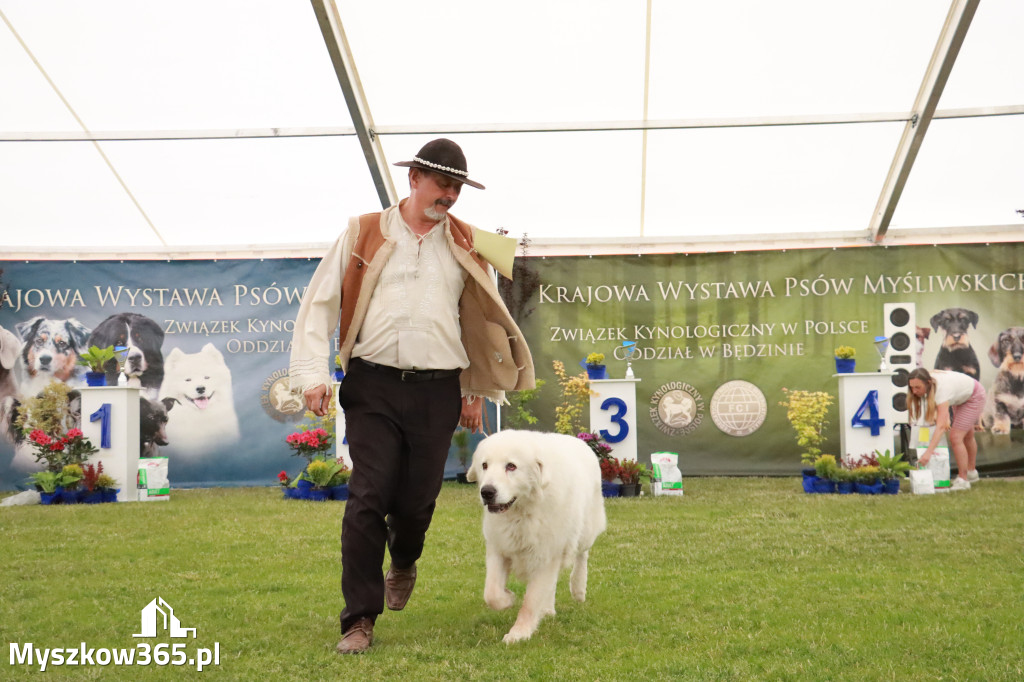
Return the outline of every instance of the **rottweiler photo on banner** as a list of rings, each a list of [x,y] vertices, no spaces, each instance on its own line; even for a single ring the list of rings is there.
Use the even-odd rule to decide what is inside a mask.
[[[837,393],[833,349],[841,344],[855,347],[858,373],[876,371],[880,361],[873,339],[885,333],[884,306],[905,303],[914,310],[912,352],[915,366],[952,368],[977,376],[990,400],[979,428],[979,470],[996,475],[1024,472],[1024,311],[1019,304],[1024,293],[1024,244],[878,247],[716,253],[518,258],[514,281],[501,283],[507,302],[530,345],[539,377],[547,381],[530,407],[539,420],[534,429],[554,430],[554,408],[561,398],[551,362],[559,360],[574,374],[588,352],[604,353],[609,374],[621,378],[626,370],[625,342],[634,342],[632,369],[637,379],[638,458],[647,463],[652,452],[676,452],[683,475],[796,475],[801,452],[782,406],[783,388]],[[13,424],[18,403],[54,380],[81,387],[86,369],[76,359],[91,345],[119,345],[124,338],[146,369],[141,375],[142,395],[152,410],[167,412],[160,454],[169,458],[173,486],[273,485],[280,470],[298,470],[284,439],[304,418],[301,404],[288,392],[287,371],[295,313],[318,260],[302,258],[258,259],[0,262],[3,293],[0,303],[0,488],[25,487],[28,473],[41,467],[16,442]],[[839,454],[839,426],[833,405],[824,452]]]

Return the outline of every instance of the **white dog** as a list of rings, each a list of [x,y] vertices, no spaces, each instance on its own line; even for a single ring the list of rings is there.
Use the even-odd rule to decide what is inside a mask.
[[[581,602],[585,601],[589,550],[606,525],[599,464],[594,452],[581,440],[567,435],[514,430],[501,432],[484,439],[476,450],[466,478],[477,482],[484,507],[483,532],[486,544],[486,572],[484,599],[489,607],[500,611],[514,605],[514,595],[506,586],[510,573],[526,583],[526,591],[516,622],[502,640],[508,644],[531,637],[543,616],[555,613],[556,584],[561,570],[572,565],[569,587],[572,597]]]
[[[231,374],[220,351],[209,342],[198,353],[186,354],[178,348],[173,348],[164,361],[164,378],[160,392],[161,399],[174,398],[180,404],[169,417],[167,425],[168,450],[172,456],[186,457],[208,454],[238,442],[240,438],[239,424],[234,405]]]

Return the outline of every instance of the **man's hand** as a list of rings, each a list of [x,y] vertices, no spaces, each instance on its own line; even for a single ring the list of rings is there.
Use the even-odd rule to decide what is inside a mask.
[[[325,416],[329,409],[332,397],[332,390],[326,385],[322,384],[319,386],[308,390],[304,392],[304,396],[307,409],[318,416]]]
[[[477,396],[472,403],[468,402],[466,397],[462,397],[462,409],[459,424],[473,432],[482,432],[482,409],[485,398]]]

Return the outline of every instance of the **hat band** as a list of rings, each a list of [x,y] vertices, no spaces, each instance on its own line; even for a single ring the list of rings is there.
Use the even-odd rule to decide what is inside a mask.
[[[413,159],[417,162],[435,169],[449,172],[468,177],[468,171],[466,171],[437,164],[427,160],[414,156]]]

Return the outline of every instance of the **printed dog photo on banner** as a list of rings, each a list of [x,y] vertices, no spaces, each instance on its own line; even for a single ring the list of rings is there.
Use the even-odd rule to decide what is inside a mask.
[[[177,463],[204,457],[230,446],[236,445],[240,439],[239,423],[235,408],[231,371],[225,361],[223,354],[211,343],[207,343],[197,353],[186,353],[176,347],[169,352],[165,361],[165,378],[159,394],[163,400],[172,399],[178,403],[167,426],[168,445],[164,450]]]
[[[1004,435],[1009,434],[1012,428],[1024,428],[1024,327],[1010,327],[1001,332],[996,340],[989,349],[988,356],[993,366],[999,370],[987,391],[986,407],[982,417],[983,426],[991,430],[991,434]]]

